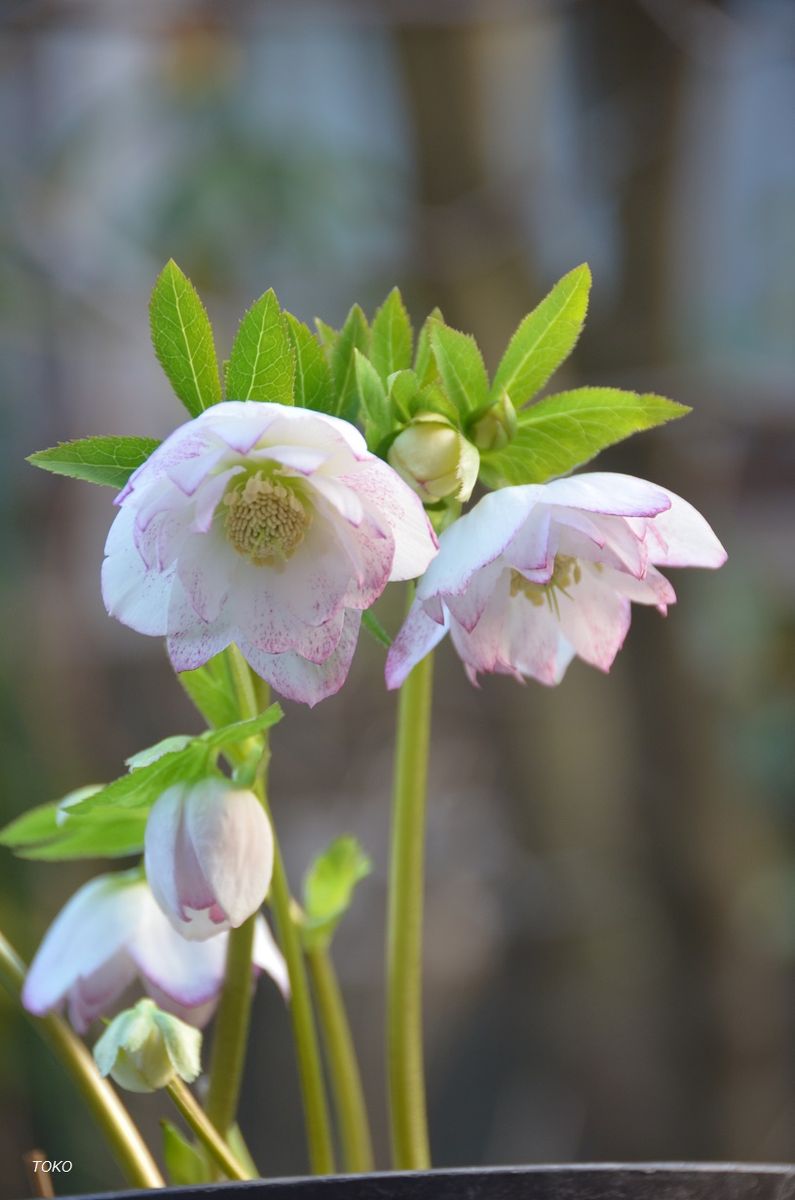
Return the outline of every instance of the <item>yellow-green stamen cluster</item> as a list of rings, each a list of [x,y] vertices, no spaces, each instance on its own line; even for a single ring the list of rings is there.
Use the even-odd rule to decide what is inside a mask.
[[[556,555],[552,575],[546,583],[540,584],[530,581],[515,569],[511,571],[510,592],[512,597],[522,594],[533,606],[540,607],[545,603],[559,617],[557,593],[569,596],[568,588],[579,583],[582,577],[582,569],[577,559],[567,555]]]
[[[311,522],[311,513],[292,489],[284,483],[265,477],[261,471],[247,477],[244,483],[234,483],[224,496],[226,536],[235,550],[257,566],[278,566],[289,558],[300,545]]]

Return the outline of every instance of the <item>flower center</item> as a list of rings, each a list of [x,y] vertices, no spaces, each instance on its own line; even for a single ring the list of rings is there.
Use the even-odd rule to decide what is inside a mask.
[[[311,514],[291,488],[282,483],[264,477],[259,472],[247,477],[243,484],[234,483],[224,495],[226,536],[235,550],[257,566],[277,566],[287,560],[300,545],[311,522]]]
[[[510,592],[512,597],[521,594],[535,606],[540,607],[545,603],[559,617],[559,611],[557,593],[569,596],[568,590],[571,586],[579,583],[582,577],[582,570],[579,562],[573,557],[566,555],[556,555],[552,575],[546,584],[537,584],[527,579],[515,569],[511,571]]]

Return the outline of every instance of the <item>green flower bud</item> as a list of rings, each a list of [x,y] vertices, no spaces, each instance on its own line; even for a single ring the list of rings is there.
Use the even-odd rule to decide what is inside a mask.
[[[503,449],[516,435],[518,424],[516,411],[507,393],[503,392],[501,399],[489,408],[474,424],[470,432],[472,439],[479,450],[483,451]]]
[[[110,1075],[118,1085],[132,1092],[149,1093],[165,1087],[177,1076],[192,1083],[200,1073],[201,1032],[177,1018],[160,1010],[152,999],[145,998],[113,1019],[94,1047],[94,1058],[102,1076]]]
[[[477,479],[479,468],[479,452],[443,415],[432,412],[420,412],[393,442],[388,454],[389,463],[427,505],[449,498],[464,501],[469,499]]]

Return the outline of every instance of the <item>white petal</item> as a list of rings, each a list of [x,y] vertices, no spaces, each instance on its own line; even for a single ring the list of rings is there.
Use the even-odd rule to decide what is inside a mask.
[[[401,686],[415,665],[421,661],[441,640],[449,630],[449,613],[445,610],[443,623],[440,624],[427,613],[421,601],[415,600],[387,655],[385,673],[387,687],[392,690]]]
[[[560,616],[561,633],[574,647],[578,656],[591,665],[605,671],[609,670],[629,631],[631,616],[630,601],[601,580],[599,576],[589,570],[584,570],[580,582],[571,588],[568,596],[558,592],[556,597]]]
[[[215,620],[211,622],[202,621],[197,615],[179,580],[175,578],[172,586],[168,616],[168,634],[167,649],[174,670],[178,672],[191,670],[203,665],[235,640],[235,632],[232,622],[231,605],[224,606]]]
[[[361,615],[359,611],[348,609],[346,613],[342,633],[336,650],[324,663],[317,665],[309,662],[296,653],[267,654],[246,643],[240,643],[239,648],[254,671],[267,681],[280,695],[311,707],[340,690],[347,677],[358,638]]]
[[[167,632],[168,612],[174,576],[173,567],[164,572],[147,569],[134,543],[135,512],[125,507],[117,515],[112,526],[108,544],[112,542],[113,548],[103,562],[101,579],[103,600],[108,613],[138,632],[150,635],[163,635]]]
[[[225,967],[227,935],[223,933],[214,938],[200,942],[186,940],[174,929],[155,901],[148,888],[141,902],[142,916],[136,935],[130,946],[130,952],[150,991],[159,1000],[162,995],[168,999],[170,1012],[174,1005],[193,1010],[214,1002],[221,988]]]
[[[439,544],[419,498],[388,465],[373,457],[355,467],[355,471],[343,477],[342,482],[354,490],[377,524],[389,530],[394,538],[395,548],[391,574],[392,581],[415,578],[421,575],[436,554]]]
[[[273,839],[270,824],[261,804],[252,791],[230,788],[213,780],[209,780],[192,788],[184,804],[186,828],[203,875],[216,904],[225,913],[229,926],[236,928],[261,907],[269,888],[273,865]]]
[[[726,551],[705,519],[692,505],[674,493],[667,492],[670,502],[670,508],[647,523],[647,537],[651,561],[658,565],[685,567],[719,568],[727,559]]]
[[[176,784],[161,794],[150,810],[145,828],[144,861],[148,885],[159,907],[172,923],[180,922],[183,918],[181,898],[178,891],[175,862],[183,818],[182,813],[184,800],[188,790],[188,784]]]
[[[590,512],[621,516],[654,516],[670,507],[670,498],[666,490],[650,482],[619,473],[591,472],[551,481],[543,486],[545,503],[583,509]]]
[[[205,624],[212,624],[218,620],[228,595],[237,585],[238,578],[245,566],[244,561],[217,530],[206,534],[194,534],[185,541],[177,565],[177,573],[184,592],[193,610],[191,625],[195,624],[195,617]]]
[[[258,916],[255,923],[255,931],[253,961],[255,968],[265,972],[276,984],[285,999],[289,999],[290,991],[289,976],[286,962],[274,939],[268,924],[262,916]]]

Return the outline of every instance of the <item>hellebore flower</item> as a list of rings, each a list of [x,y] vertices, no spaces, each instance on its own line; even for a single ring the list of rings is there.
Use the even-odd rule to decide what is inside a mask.
[[[356,644],[362,611],[376,600],[389,581],[419,576],[439,546],[419,501],[392,469],[368,452],[360,432],[344,421],[309,410],[268,403],[227,401],[211,407],[176,430],[132,476],[116,500],[120,510],[109,533],[102,573],[103,600],[109,613],[140,633],[166,637],[170,659],[177,672],[197,668],[235,641],[252,668],[284,696],[312,705],[339,690],[346,678]]]
[[[150,811],[145,832],[145,867],[149,885],[159,906],[177,932],[188,940],[203,940],[240,925],[261,907],[269,888],[273,865],[273,839],[270,823],[255,793],[235,787],[222,778],[209,778],[194,784],[175,784],[160,796]]]
[[[409,425],[396,437],[388,452],[389,463],[425,503],[432,504],[449,497],[463,502],[469,499],[478,477],[480,458],[478,451],[445,417],[433,412],[423,412],[416,415]]]
[[[115,1017],[94,1046],[94,1058],[101,1075],[110,1075],[119,1086],[136,1093],[150,1093],[165,1087],[177,1077],[189,1083],[198,1078],[201,1070],[200,1056],[202,1037],[198,1030],[174,1016],[159,1010],[153,1000],[145,998]]]
[[[476,684],[478,672],[495,672],[557,685],[574,655],[607,672],[629,630],[631,602],[655,605],[663,615],[676,598],[673,588],[656,566],[720,567],[726,559],[725,551],[704,518],[686,501],[657,485],[620,474],[589,473],[537,485],[509,487],[490,493],[442,534],[440,552],[418,584],[414,604],[388,655],[386,673],[388,687],[398,687],[410,671],[449,631],[471,681]]]
[[[101,875],[81,887],[64,907],[47,932],[28,971],[21,996],[25,1008],[38,1017],[66,1006],[75,1031],[84,1034],[94,1019],[111,1011],[129,985],[139,977],[148,993],[165,1009],[200,1027],[212,1016],[223,983],[227,938],[224,934],[200,944],[189,942],[177,934],[159,908],[145,880],[137,870]],[[254,966],[270,975],[285,995],[287,991],[287,968],[263,918],[258,918],[255,940]]]

